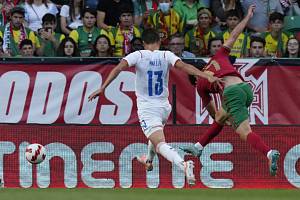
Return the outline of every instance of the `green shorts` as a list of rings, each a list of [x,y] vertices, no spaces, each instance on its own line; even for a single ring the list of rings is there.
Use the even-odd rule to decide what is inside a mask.
[[[253,93],[251,88],[249,84],[247,83],[240,83],[238,84],[232,85],[225,88],[223,94],[223,99],[222,106],[225,111],[229,114],[229,118],[232,124],[232,125],[235,129],[238,128],[241,123],[247,119],[249,115],[248,108],[251,104],[253,100]]]

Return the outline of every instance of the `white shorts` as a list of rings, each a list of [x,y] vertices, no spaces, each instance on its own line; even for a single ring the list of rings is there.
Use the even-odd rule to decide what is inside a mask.
[[[169,117],[171,110],[172,110],[171,105],[166,106],[168,107],[158,107],[148,108],[138,109],[138,115],[140,123],[140,125],[144,133],[147,138],[155,131],[163,129],[163,128],[167,121]]]

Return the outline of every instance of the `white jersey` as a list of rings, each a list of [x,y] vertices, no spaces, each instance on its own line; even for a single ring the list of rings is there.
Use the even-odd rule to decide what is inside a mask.
[[[135,66],[136,68],[135,90],[137,98],[137,106],[139,109],[144,108],[159,107],[163,107],[169,104],[168,98],[169,94],[168,88],[169,74],[169,68],[175,64],[177,60],[181,60],[176,55],[169,51],[163,51],[157,50],[153,51],[147,50],[142,50],[131,53],[124,58],[128,63],[129,66]]]

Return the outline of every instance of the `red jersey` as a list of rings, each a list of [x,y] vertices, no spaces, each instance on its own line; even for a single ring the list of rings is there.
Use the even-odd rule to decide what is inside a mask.
[[[206,72],[216,77],[221,78],[225,76],[237,76],[243,80],[244,82],[244,80],[240,74],[236,69],[230,62],[229,57],[230,49],[227,48],[223,46],[217,52],[210,60],[206,66],[204,67],[202,71]],[[210,102],[211,98],[209,94],[212,93],[222,93],[223,89],[224,88],[219,88],[217,84],[213,83],[211,83],[207,80],[200,77],[197,81],[197,90],[203,102],[204,106],[205,106]]]

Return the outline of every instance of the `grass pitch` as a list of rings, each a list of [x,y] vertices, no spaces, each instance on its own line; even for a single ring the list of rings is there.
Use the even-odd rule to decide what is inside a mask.
[[[3,200],[54,200],[195,200],[260,200],[299,200],[300,194],[300,190],[295,189],[291,190],[276,189],[258,190],[250,189],[252,190],[228,189],[0,189],[0,199]]]

